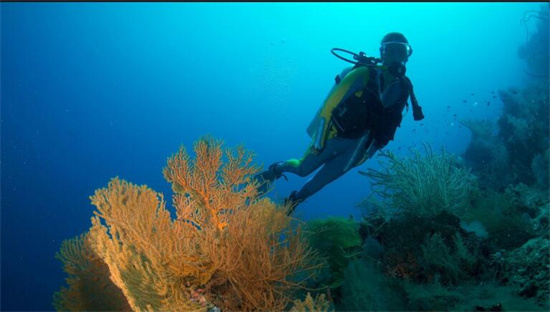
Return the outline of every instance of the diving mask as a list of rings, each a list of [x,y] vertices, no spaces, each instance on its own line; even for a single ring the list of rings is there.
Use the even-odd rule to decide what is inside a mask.
[[[390,55],[394,57],[405,59],[407,59],[412,53],[412,48],[409,44],[401,42],[386,42],[381,45],[381,54],[384,55]]]

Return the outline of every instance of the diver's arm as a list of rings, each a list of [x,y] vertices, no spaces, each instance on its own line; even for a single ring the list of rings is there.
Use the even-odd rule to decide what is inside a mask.
[[[316,150],[322,150],[326,142],[332,113],[335,108],[342,102],[346,100],[354,93],[362,89],[367,83],[369,75],[369,69],[366,67],[360,67],[346,75],[338,85],[336,85],[326,99],[320,114],[320,122],[314,139],[313,146]]]

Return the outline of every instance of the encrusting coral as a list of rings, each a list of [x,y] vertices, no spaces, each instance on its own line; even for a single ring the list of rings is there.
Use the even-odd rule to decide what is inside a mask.
[[[144,186],[138,186],[116,178],[112,179],[107,188],[99,189],[91,198],[96,209],[88,239],[94,253],[106,264],[112,281],[122,292],[133,311],[183,311],[204,310],[215,306],[225,311],[272,310],[284,310],[293,299],[292,294],[312,276],[320,264],[316,254],[308,245],[302,233],[302,224],[293,222],[293,218],[286,215],[285,207],[279,207],[266,198],[259,198],[256,189],[257,185],[250,179],[259,169],[251,165],[252,156],[241,147],[224,150],[222,142],[206,136],[194,145],[196,157],[193,161],[183,147],[169,159],[163,175],[173,185],[176,220],[171,218],[162,195]],[[82,300],[88,294],[80,294],[75,300]],[[58,309],[70,309],[60,303]]]

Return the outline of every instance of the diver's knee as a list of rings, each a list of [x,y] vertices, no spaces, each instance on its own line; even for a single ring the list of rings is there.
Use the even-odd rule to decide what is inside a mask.
[[[280,166],[286,172],[290,172],[297,175],[301,177],[305,177],[306,176],[313,171],[308,169],[310,168],[305,167],[302,160],[295,159],[291,159],[282,163]]]
[[[298,167],[296,171],[294,173],[299,176],[301,177],[305,177],[311,173],[309,170],[305,170],[304,168]]]

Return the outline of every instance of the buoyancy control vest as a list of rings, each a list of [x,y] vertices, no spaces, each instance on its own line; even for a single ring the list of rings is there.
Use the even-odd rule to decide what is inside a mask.
[[[397,77],[399,85],[396,91],[399,94],[393,94],[394,99],[390,106],[386,107],[382,101],[382,90],[385,88],[383,79],[382,70],[375,67],[369,67],[369,79],[363,89],[357,92],[345,101],[336,106],[332,114],[331,120],[338,132],[338,136],[346,138],[358,138],[365,134],[367,130],[370,130],[376,140],[376,144],[380,147],[384,146],[391,140],[393,140],[396,129],[400,126],[402,119],[402,112],[407,104],[411,88],[410,81],[405,77]],[[338,85],[339,80],[337,76],[336,82]]]

